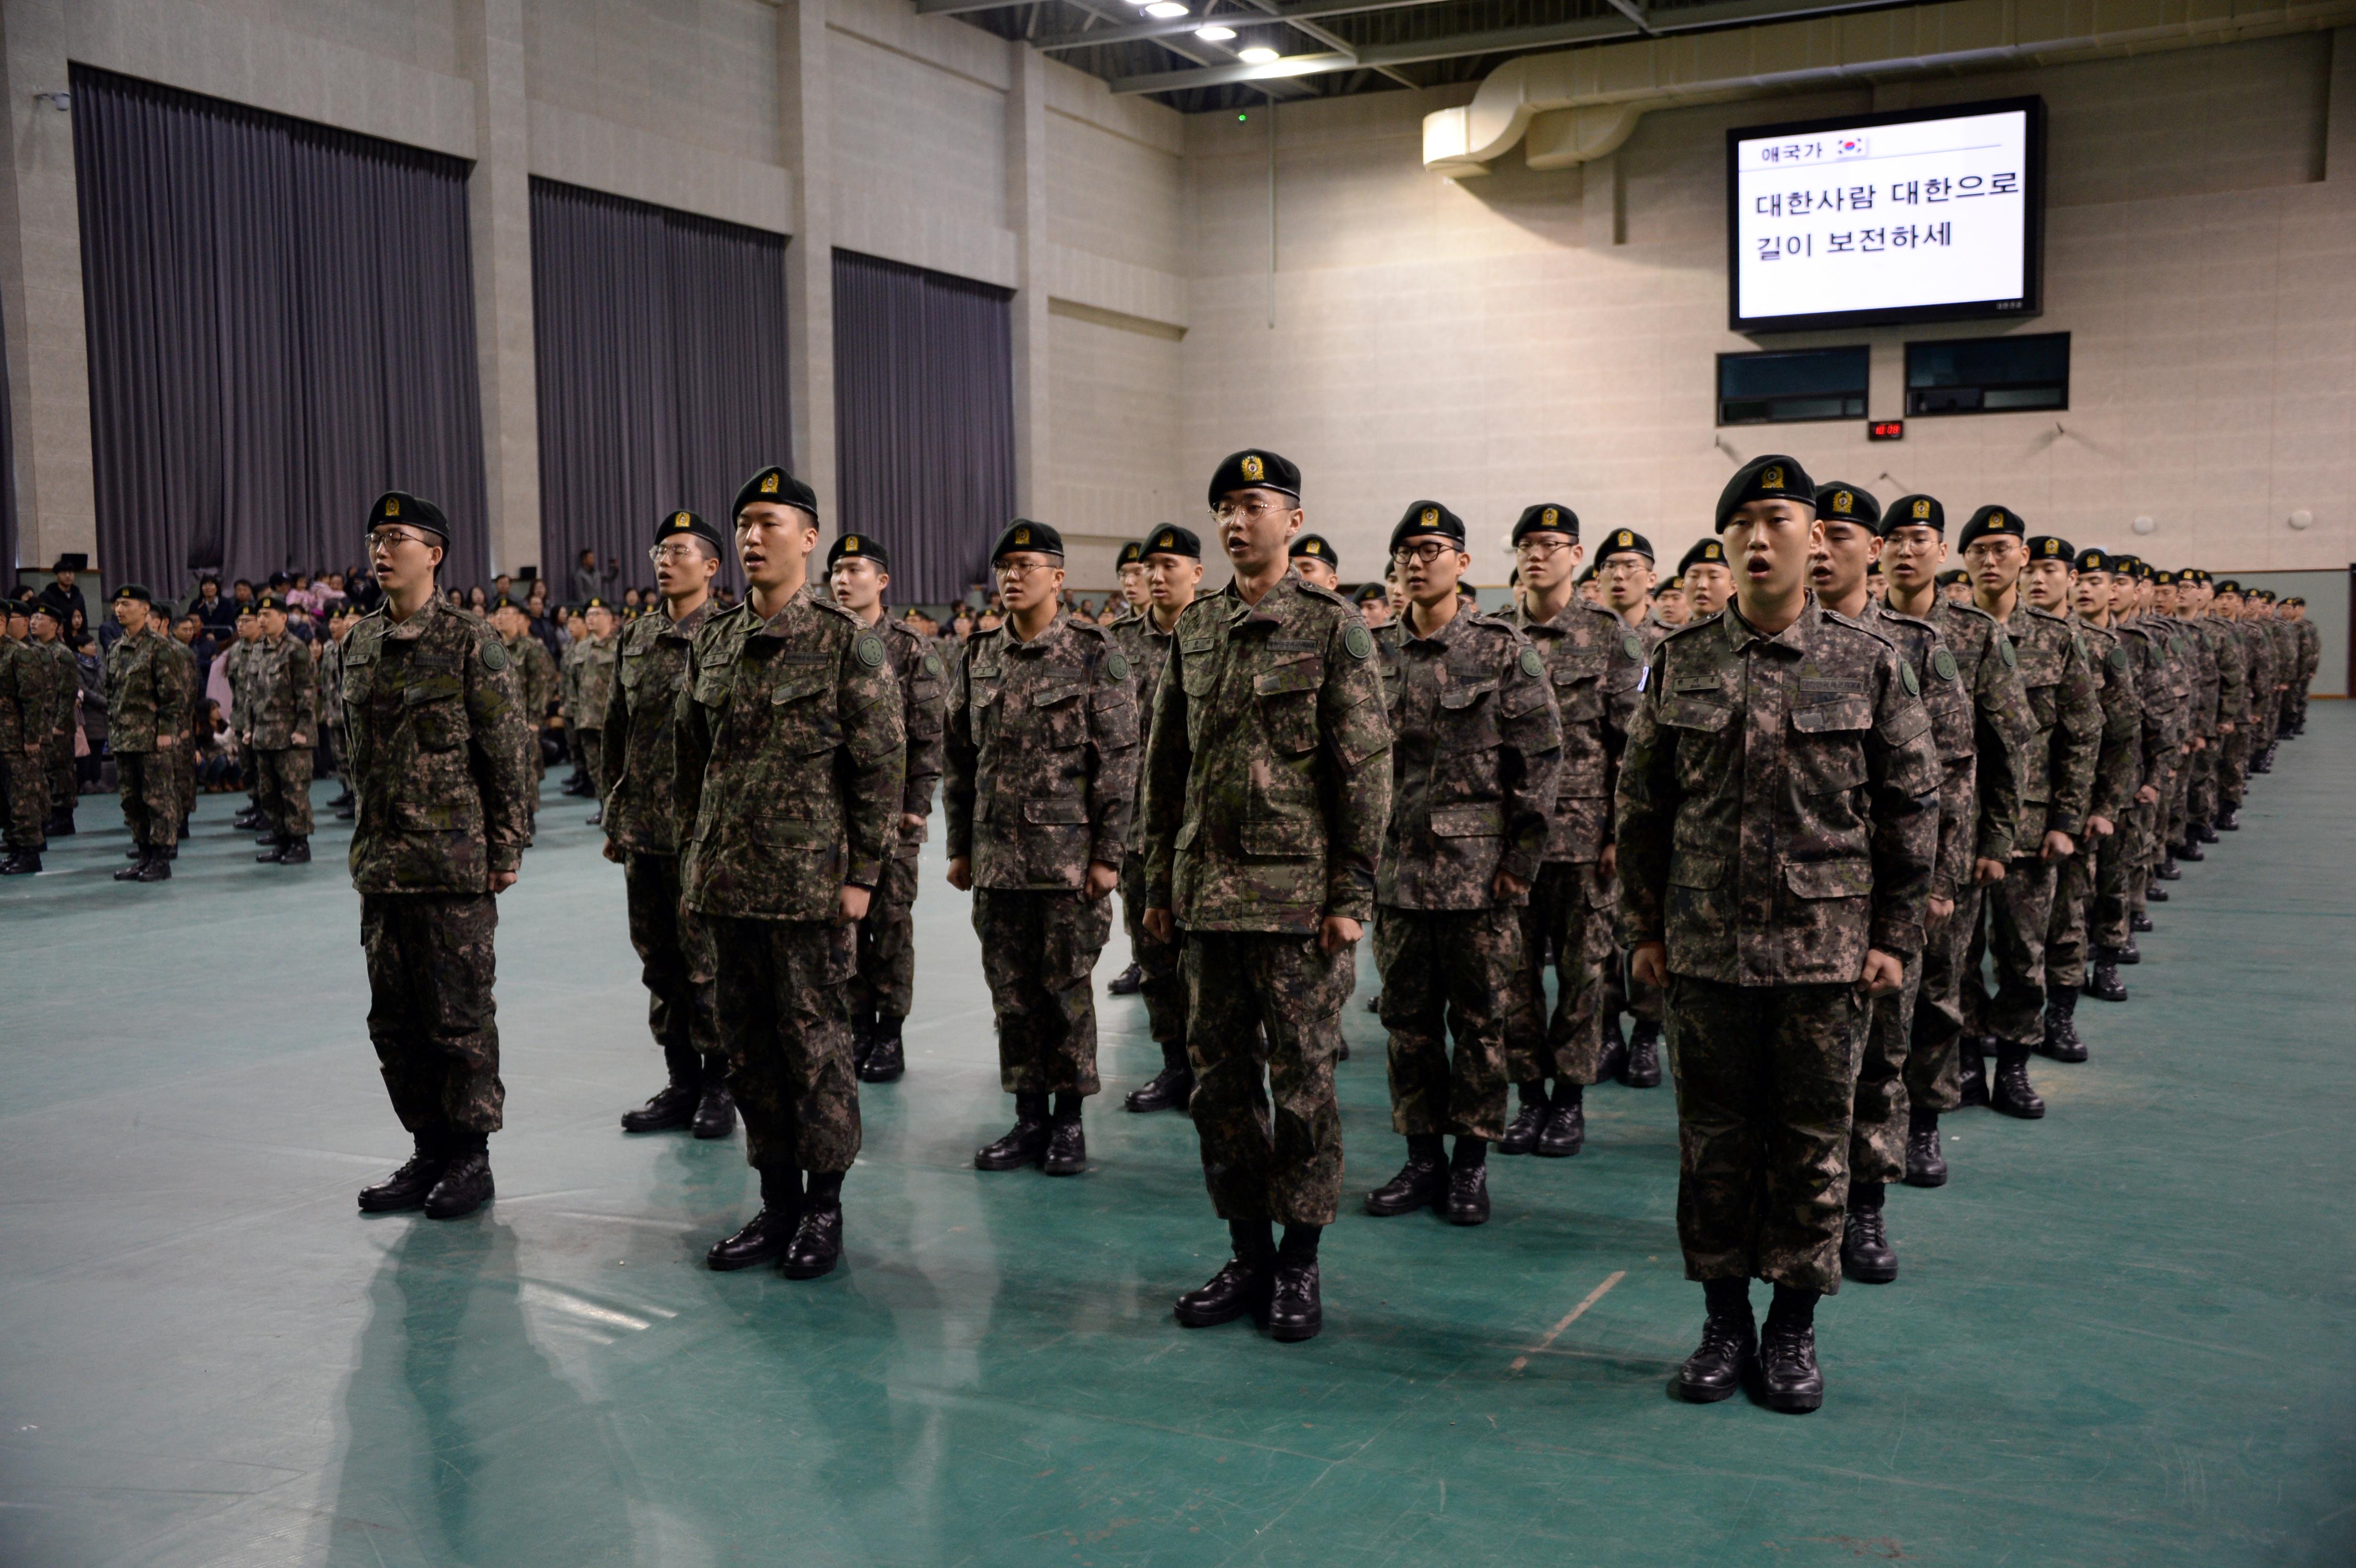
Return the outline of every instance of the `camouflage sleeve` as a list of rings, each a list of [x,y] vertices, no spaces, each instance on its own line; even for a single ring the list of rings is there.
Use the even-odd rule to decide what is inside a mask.
[[[2020,788],[2034,732],[2029,729],[2030,709],[2009,638],[2000,627],[1989,628],[1990,646],[1980,660],[1976,690],[1976,784],[1977,805],[1976,857],[2004,863],[2012,858],[2019,821]]]
[[[1138,717],[1127,660],[1113,645],[1106,645],[1093,665],[1087,709],[1091,773],[1087,784],[1092,860],[1118,869],[1123,859],[1135,804],[1139,757]]]
[[[2083,647],[2073,636],[2065,653],[2051,761],[2052,795],[2048,815],[2048,829],[2075,836],[2081,832],[2092,795],[2104,731],[2104,716],[2096,691],[2095,678]]]
[[[25,716],[33,710],[32,667],[17,645],[0,641],[0,754],[13,756],[23,751],[26,732]]]
[[[2131,660],[2123,644],[2115,644],[2103,655],[2097,672],[2104,720],[2090,811],[2117,825],[2130,807],[2141,777],[2142,712],[2133,684]]]
[[[305,645],[297,648],[288,662],[293,667],[292,683],[292,734],[304,738],[300,743],[316,744],[319,738],[316,727],[319,705],[319,674],[309,646]]]
[[[978,747],[971,731],[969,667],[962,650],[955,662],[948,684],[941,743],[942,769],[941,800],[946,833],[946,855],[950,859],[972,858],[972,819],[977,790]]]
[[[479,635],[466,661],[464,698],[471,728],[469,763],[482,801],[488,869],[495,874],[517,870],[523,849],[530,846],[530,803],[535,782],[528,750],[528,735],[515,695],[520,674],[498,645],[495,637],[486,631]]]
[[[1943,642],[1933,632],[1930,656],[1924,660],[1923,699],[1932,720],[1933,739],[1940,767],[1940,805],[1937,848],[1930,896],[1954,901],[1969,882],[1974,845],[1972,829],[1976,752],[1971,707],[1956,682],[1939,676],[1936,654],[1944,651]]]
[[[1145,902],[1148,909],[1171,909],[1175,838],[1183,820],[1186,785],[1191,771],[1191,747],[1183,670],[1183,647],[1173,645],[1156,690],[1146,734],[1142,791],[1144,824],[1140,838],[1145,863]]]
[[[617,668],[616,677],[611,682],[605,710],[601,719],[598,776],[609,790],[626,770],[630,709],[626,683],[620,678]]]
[[[1924,910],[1933,874],[1940,805],[1940,769],[1928,711],[1901,684],[1895,652],[1882,660],[1879,674],[1876,723],[1866,738],[1867,786],[1871,819],[1869,851],[1874,871],[1869,942],[1871,947],[1904,959],[1921,950]]]
[[[1503,773],[1505,836],[1500,869],[1522,882],[1534,884],[1544,858],[1562,759],[1561,719],[1542,657],[1525,638],[1515,636],[1497,699],[1506,761]]]
[[[841,667],[843,743],[849,764],[845,816],[850,855],[845,884],[873,889],[882,879],[884,863],[896,839],[898,809],[905,782],[905,736],[900,691],[880,635],[863,629],[846,641]]]
[[[706,634],[700,633],[690,641],[680,688],[674,702],[673,763],[672,787],[682,859],[698,823],[701,790],[714,740],[702,704],[697,700],[700,658]]]
[[[1613,641],[1603,677],[1603,719],[1601,735],[1605,755],[1602,784],[1605,799],[1616,798],[1617,780],[1631,720],[1644,681],[1645,663],[1626,652],[1624,638]],[[1601,845],[1610,846],[1615,840],[1614,813],[1606,812],[1601,833]]]
[[[179,736],[187,734],[187,718],[194,687],[194,659],[170,656],[152,661],[156,696],[155,723],[158,741],[166,734]]]
[[[1626,738],[1617,778],[1614,830],[1621,891],[1621,940],[1626,948],[1665,940],[1664,909],[1674,823],[1681,797],[1676,782],[1675,735],[1665,733],[1656,709],[1664,679],[1666,652],[1656,646],[1626,722]]]
[[[1390,811],[1392,778],[1389,758],[1391,737],[1380,674],[1363,623],[1353,615],[1329,628],[1324,652],[1325,676],[1318,695],[1319,720],[1328,763],[1323,806],[1329,826],[1324,915],[1364,922],[1373,919],[1376,869]],[[1164,692],[1173,682],[1165,669]]]
[[[906,761],[901,809],[904,815],[928,817],[932,810],[934,790],[944,771],[945,678],[937,675],[926,676],[924,667],[927,660],[938,664],[938,654],[927,649],[921,656],[905,699],[904,723],[906,732]]]
[[[2219,710],[2222,722],[2235,722],[2251,711],[2254,701],[2262,701],[2262,695],[2254,690],[2250,680],[2250,667],[2237,634],[2213,638],[2219,672]]]

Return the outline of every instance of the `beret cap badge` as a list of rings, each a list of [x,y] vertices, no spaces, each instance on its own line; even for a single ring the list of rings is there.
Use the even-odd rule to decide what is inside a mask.
[[[1770,466],[1764,470],[1762,475],[1762,484],[1766,487],[1772,489],[1783,488],[1784,483],[1784,475],[1782,466]]]
[[[1426,527],[1436,527],[1439,522],[1439,512],[1437,507],[1425,507],[1421,514],[1421,522]]]
[[[760,494],[775,494],[778,491],[779,475],[773,473],[763,476],[760,486]]]
[[[1926,498],[1917,500],[1912,504],[1912,517],[1918,519],[1927,519],[1931,514],[1931,502]]]
[[[1256,454],[1248,454],[1242,458],[1240,466],[1243,476],[1248,480],[1257,481],[1265,477],[1265,466],[1261,458]]]

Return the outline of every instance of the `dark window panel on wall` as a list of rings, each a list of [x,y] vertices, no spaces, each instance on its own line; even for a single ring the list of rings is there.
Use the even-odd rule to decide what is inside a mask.
[[[1718,424],[1731,425],[1861,419],[1866,412],[1869,354],[1865,345],[1822,348],[1727,354],[1718,356]]]
[[[992,286],[840,250],[832,258],[839,497],[834,520],[842,530],[871,533],[887,546],[893,560],[891,597],[896,603],[947,603],[986,575],[989,548],[1014,508],[1014,457],[1011,293]]]
[[[772,462],[791,467],[784,236],[535,177],[530,186],[543,572],[560,600],[582,596],[574,576],[580,551],[594,549],[600,558],[600,592],[654,583],[646,555],[658,517],[684,507],[729,531],[728,506],[744,477]],[[742,587],[733,551],[725,551],[722,581]]]
[[[481,581],[487,563],[487,502],[464,161],[75,65],[70,82],[82,254],[101,571],[108,581],[144,581],[159,594],[185,594],[196,568],[258,578],[274,570],[332,570],[365,562],[360,532],[371,499],[391,487],[435,499],[455,528],[443,577],[460,586]]]
[[[1920,416],[2068,409],[2070,334],[2059,333],[1914,342],[1906,345],[1907,412]]]

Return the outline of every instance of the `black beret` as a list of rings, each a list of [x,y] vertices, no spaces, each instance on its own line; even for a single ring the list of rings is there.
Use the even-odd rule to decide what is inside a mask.
[[[1020,550],[1034,551],[1058,557],[1064,555],[1064,546],[1059,532],[1050,526],[1019,517],[1012,521],[1001,534],[992,549],[990,559],[993,564],[1008,553]]]
[[[1209,504],[1215,507],[1225,496],[1238,489],[1258,487],[1280,492],[1299,499],[1301,493],[1301,475],[1297,466],[1279,454],[1262,450],[1248,450],[1231,454],[1219,464],[1208,488]]]
[[[1306,557],[1323,560],[1329,565],[1338,567],[1338,558],[1331,544],[1323,536],[1312,533],[1305,533],[1295,537],[1289,548],[1289,557],[1295,558]]]
[[[48,601],[36,599],[30,602],[27,613],[46,615],[63,625],[67,619],[64,612]]]
[[[1881,512],[1878,498],[1863,487],[1841,481],[1830,481],[1817,487],[1815,494],[1815,509],[1820,518],[1856,522],[1878,533]]]
[[[2251,591],[2252,595],[2265,602],[2271,603],[2276,602],[2276,596],[2274,591],[2262,588],[2255,588]]]
[[[2306,602],[2303,596],[2294,595],[2284,599],[2280,602],[2286,605],[2300,607],[2305,607]]]
[[[1960,568],[1951,568],[1937,574],[1934,581],[1936,586],[1944,587],[1966,581],[1967,574]]]
[[[1866,576],[1869,578],[1882,574],[1882,569],[1880,560],[1877,557],[1868,562]]]
[[[1465,525],[1460,517],[1443,505],[1429,500],[1418,500],[1408,507],[1390,538],[1389,549],[1394,552],[1408,539],[1436,537],[1452,540],[1461,549],[1466,539]]]
[[[612,604],[601,596],[593,594],[580,603],[579,610],[584,613],[592,609],[613,609]]]
[[[1660,584],[1658,590],[1659,593],[1682,592],[1685,589],[1684,576],[1680,573],[1672,576]]]
[[[1117,557],[1117,568],[1124,568],[1135,564],[1141,564],[1144,544],[1140,540],[1131,540],[1123,544]]]
[[[137,583],[126,582],[116,587],[111,597],[112,601],[135,600],[144,603],[153,604],[153,593],[145,586]]]
[[[2074,564],[2076,552],[2072,545],[2066,540],[2055,536],[2039,536],[2027,541],[2029,552],[2032,560],[2059,560]]]
[[[1623,528],[1612,530],[1601,539],[1597,547],[1597,560],[1599,565],[1615,553],[1637,553],[1649,562],[1655,560],[1654,548],[1644,536]]]
[[[1579,519],[1573,509],[1557,503],[1543,503],[1528,507],[1523,511],[1512,529],[1509,543],[1517,546],[1527,534],[1539,531],[1563,532],[1575,541],[1580,538]]]
[[[0,615],[12,616],[29,616],[31,610],[30,602],[15,598],[0,598]]]
[[[1697,564],[1727,564],[1722,541],[1714,537],[1697,542],[1688,549],[1679,562],[1677,571],[1680,577]]]
[[[730,513],[732,519],[741,514],[746,506],[757,503],[771,503],[797,507],[806,512],[815,520],[819,516],[818,501],[814,491],[809,485],[796,478],[781,466],[772,464],[756,472],[746,480],[736,494]]]
[[[2156,570],[2146,560],[2139,557],[2128,557],[2134,575],[2140,581],[2148,581],[2156,579]]]
[[[1900,527],[1924,527],[1944,537],[1944,517],[1943,505],[1934,497],[1921,494],[1911,494],[1892,502],[1881,516],[1881,532],[1885,538]]]
[[[879,570],[888,571],[890,565],[889,552],[873,537],[851,531],[841,536],[830,547],[825,561],[826,570],[830,572],[839,560],[847,557],[873,560]]]
[[[2121,558],[2115,557],[2098,548],[2090,547],[2078,551],[2075,562],[2075,570],[2081,572],[2113,572],[2120,570]]]
[[[1957,549],[1966,549],[1980,538],[1990,536],[2026,539],[2026,524],[2018,513],[2000,506],[1990,505],[1980,507],[1965,525],[1958,537]]]
[[[2229,594],[2239,595],[2242,592],[2241,586],[2236,580],[2229,580],[2219,581],[2214,586],[2215,592],[2221,595]],[[2256,591],[2253,589],[2254,597]]]
[[[446,544],[450,537],[449,526],[442,510],[433,502],[397,490],[386,492],[379,497],[370,509],[364,531],[370,530],[382,524],[398,523],[414,527],[439,536]]]
[[[1456,585],[1456,592],[1460,597],[1477,602],[1477,591],[1469,583],[1460,579]]]
[[[273,592],[265,592],[256,600],[254,606],[256,612],[270,611],[276,611],[284,613],[288,608],[287,602],[281,596]]]
[[[1600,569],[1599,564],[1591,563],[1578,576],[1573,586],[1582,586],[1597,578]]]
[[[1147,540],[1140,541],[1141,556],[1147,554],[1161,554],[1197,560],[1201,559],[1201,544],[1198,535],[1186,528],[1172,524],[1165,524],[1156,528]]]
[[[529,613],[524,603],[511,595],[502,594],[490,606],[492,611],[512,610],[525,613]]]
[[[1354,596],[1354,603],[1361,605],[1375,602],[1387,602],[1387,594],[1386,588],[1381,583],[1368,583],[1362,586]]]
[[[658,520],[653,541],[659,545],[668,539],[683,534],[700,538],[718,548],[724,542],[719,529],[698,515],[685,508],[667,512]]]
[[[1815,491],[1812,482],[1797,460],[1782,454],[1769,454],[1757,458],[1743,465],[1730,480],[1722,491],[1717,506],[1714,531],[1723,532],[1740,507],[1754,501],[1782,499],[1814,506]]]
[[[2150,576],[2157,585],[2167,586],[2176,586],[2179,574],[2171,569],[2153,569]]]

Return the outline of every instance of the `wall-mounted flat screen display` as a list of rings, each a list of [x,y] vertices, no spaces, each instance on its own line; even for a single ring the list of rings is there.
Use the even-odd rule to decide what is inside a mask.
[[[1730,326],[1743,334],[1833,328],[1887,323],[2031,316],[2040,310],[2043,101],[2032,97],[1728,131]]]

